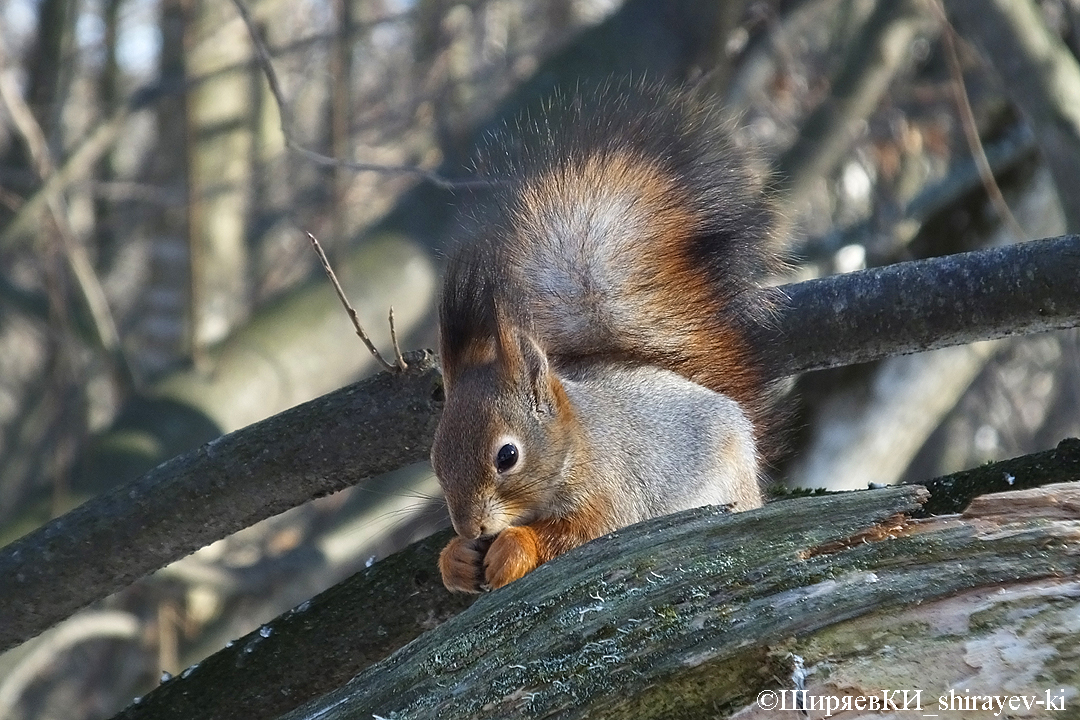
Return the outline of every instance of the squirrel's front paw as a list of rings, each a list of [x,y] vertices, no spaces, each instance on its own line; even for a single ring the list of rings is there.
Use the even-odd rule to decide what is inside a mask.
[[[523,576],[540,565],[538,539],[535,531],[527,526],[506,528],[496,537],[488,550],[483,562],[487,587],[493,589],[501,587]]]
[[[484,556],[490,541],[477,539],[470,540],[455,536],[441,552],[438,563],[444,584],[448,590],[461,592],[480,593],[484,582]]]

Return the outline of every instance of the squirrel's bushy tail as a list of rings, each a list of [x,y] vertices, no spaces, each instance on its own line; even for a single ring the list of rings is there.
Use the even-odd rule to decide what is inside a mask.
[[[756,341],[757,329],[770,321],[771,308],[755,293],[756,281],[778,265],[775,210],[764,173],[756,172],[749,154],[735,145],[728,124],[711,104],[688,93],[628,82],[553,100],[539,117],[524,118],[515,131],[494,139],[478,163],[479,170],[497,181],[463,229],[467,236],[448,264],[441,311],[444,363],[450,368],[495,336],[495,307],[505,308],[510,320],[532,335],[557,366],[604,359],[662,366],[734,399],[747,409],[761,433],[768,415],[766,351]]]

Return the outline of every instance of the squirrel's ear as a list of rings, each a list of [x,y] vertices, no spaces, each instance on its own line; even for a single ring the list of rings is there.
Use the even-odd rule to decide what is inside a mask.
[[[531,388],[535,411],[546,414],[554,414],[557,409],[557,395],[561,388],[558,378],[550,370],[550,366],[546,355],[542,349],[533,339],[522,333],[519,337],[519,351],[523,369]]]
[[[539,413],[554,414],[558,408],[557,401],[562,389],[558,379],[550,370],[550,366],[546,354],[537,342],[502,313],[498,301],[492,301],[495,319],[495,345],[497,362],[503,373],[514,382],[526,382],[533,397],[534,409]]]
[[[526,333],[508,323],[499,321],[495,341],[498,366],[504,377],[515,383],[525,384],[532,396],[534,408],[537,412],[550,414],[556,411],[556,396],[560,389],[558,380],[550,370],[549,362],[542,348]]]

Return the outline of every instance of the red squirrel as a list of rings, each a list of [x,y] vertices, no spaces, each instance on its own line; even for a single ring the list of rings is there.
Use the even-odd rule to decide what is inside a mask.
[[[755,343],[755,329],[768,322],[770,309],[754,292],[756,279],[777,266],[774,201],[766,183],[711,102],[687,91],[629,83],[551,101],[540,117],[520,121],[517,131],[495,138],[477,163],[480,171],[495,182],[463,224],[463,238],[449,256],[440,300],[440,352],[446,401],[430,454],[457,534],[440,554],[439,567],[447,589],[471,593],[501,587],[575,546],[644,519],[706,504],[726,505],[736,511],[760,507],[761,442],[768,430],[769,400],[764,349]]]

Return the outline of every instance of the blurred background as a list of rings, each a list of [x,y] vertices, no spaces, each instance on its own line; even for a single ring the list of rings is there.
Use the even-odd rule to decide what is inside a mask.
[[[1080,192],[1054,173],[1039,124],[980,49],[978,26],[963,26],[952,43],[938,5],[927,0],[624,0],[243,0],[0,0],[0,545],[174,455],[369,374],[374,367],[319,268],[304,233],[319,237],[376,345],[388,348],[387,309],[393,305],[403,348],[435,347],[433,301],[443,246],[473,147],[488,130],[531,109],[556,87],[617,74],[707,85],[737,117],[738,142],[757,148],[783,194],[793,265],[784,282],[1075,231],[1069,204]],[[0,718],[106,718],[159,682],[353,572],[446,523],[436,483],[427,466],[409,468],[283,514],[215,543],[0,657]],[[1049,447],[1080,432],[1080,341],[1072,331],[965,346],[805,376],[794,383],[790,452],[773,477],[788,486],[846,488],[930,477]],[[1041,28],[1073,59],[1080,45],[1080,0],[1032,2]],[[257,59],[261,42],[281,83],[277,97]],[[977,168],[981,151],[996,181]]]

